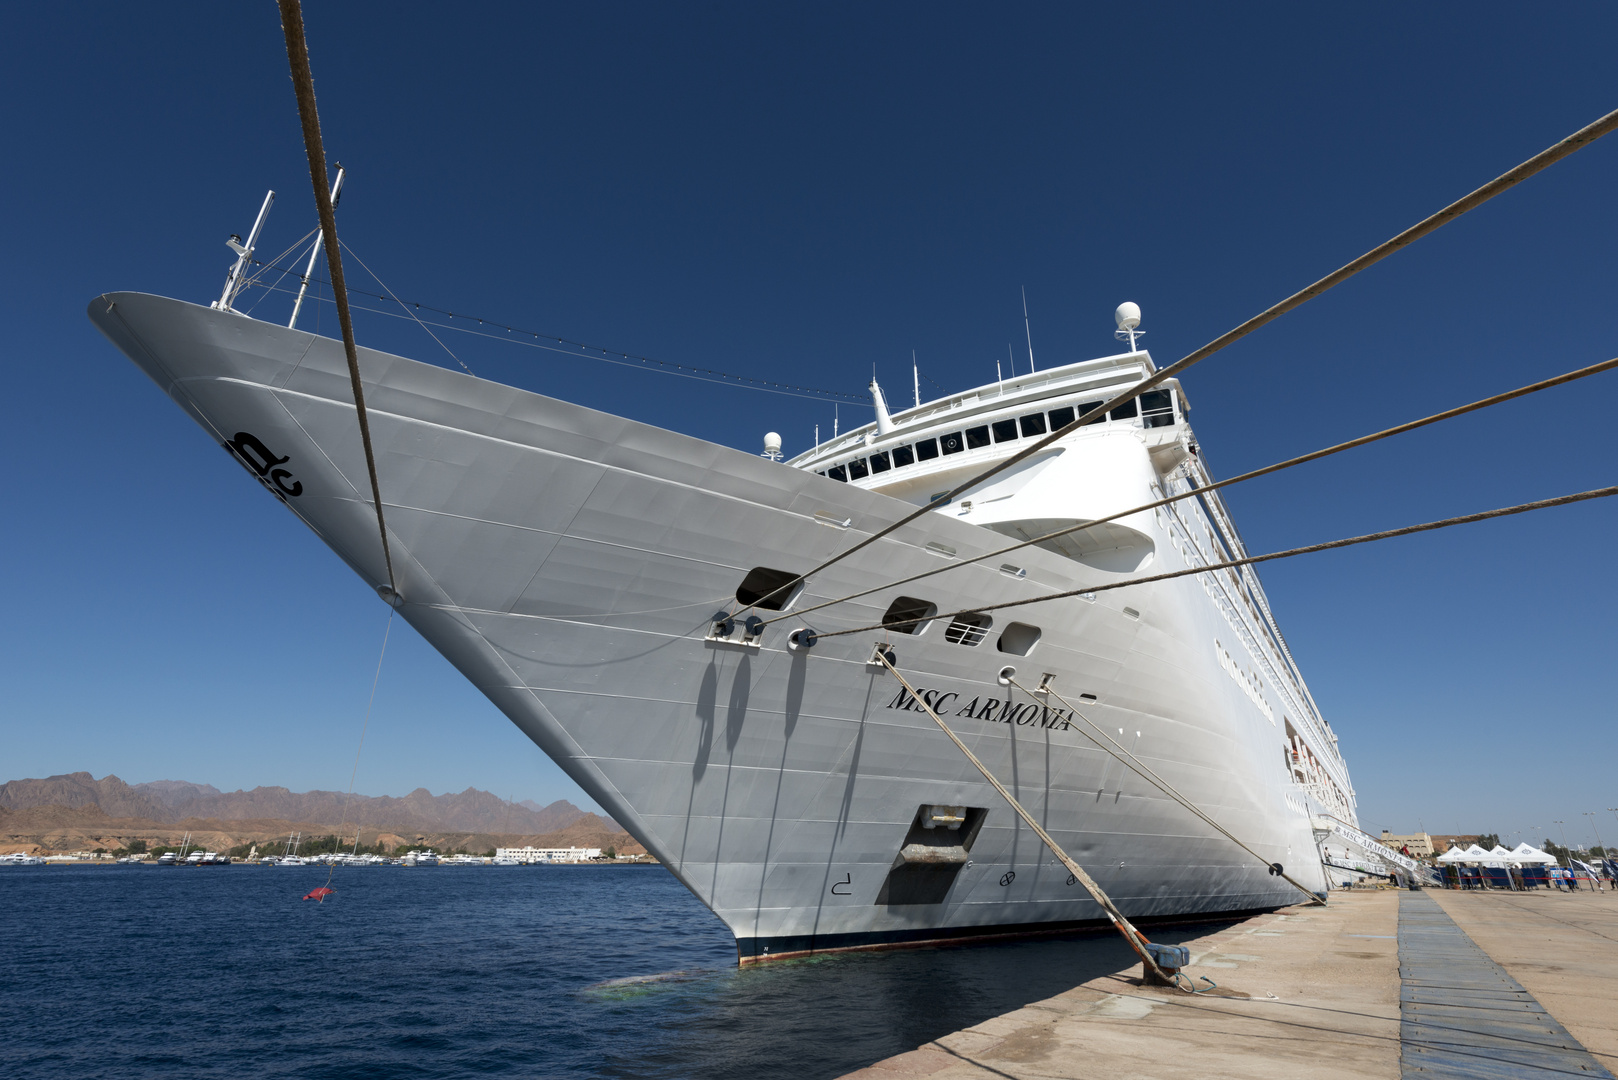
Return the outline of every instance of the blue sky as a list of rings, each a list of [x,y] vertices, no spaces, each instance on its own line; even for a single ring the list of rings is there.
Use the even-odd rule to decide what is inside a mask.
[[[1167,363],[1618,105],[1617,12],[1605,5],[1255,6],[595,5],[452,8],[313,3],[306,14],[328,154],[351,169],[338,220],[343,238],[400,296],[633,353],[858,394],[875,364],[894,401],[908,401],[908,357],[948,390],[986,382],[1011,341],[1023,362],[1022,288],[1041,367],[1113,351],[1111,311],[1124,298],[1141,303],[1153,355]],[[0,161],[5,393],[0,400],[8,511],[1,516],[0,779],[68,771],[299,788],[345,788],[386,615],[374,596],[95,332],[83,315],[91,295],[131,288],[206,302],[222,287],[228,233],[246,233],[266,187],[280,193],[261,250],[275,253],[314,226],[308,177],[274,4],[13,8],[0,62],[7,152]],[[1613,784],[1614,505],[1606,501],[1273,565],[1263,573],[1283,628],[1349,759],[1368,829],[1468,831],[1589,839],[1587,812],[1618,804]],[[1210,464],[1222,476],[1618,354],[1618,136],[1577,155],[1189,372],[1192,418]],[[1615,478],[1610,374],[1230,492],[1248,545],[1268,550],[1600,486]],[[479,787],[539,801],[583,795],[408,628],[396,624],[357,785],[370,794]],[[455,334],[447,342],[476,373],[751,450],[773,428],[794,454],[833,422],[830,405],[614,368]],[[417,329],[361,313],[361,341],[436,362],[453,362]]]

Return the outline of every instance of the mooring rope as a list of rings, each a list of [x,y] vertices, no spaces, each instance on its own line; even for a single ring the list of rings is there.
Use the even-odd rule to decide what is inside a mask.
[[[1265,562],[1455,526],[1600,498],[1618,495],[1618,485],[1420,524],[1300,547],[1272,553],[1229,560],[1122,581],[1085,586],[1075,589],[1028,598],[974,607],[904,622],[928,621],[1046,602]],[[892,630],[892,625],[880,623],[850,629],[810,633],[815,640],[879,630]]]
[[[357,351],[344,281],[340,250],[328,180],[300,0],[278,0],[292,79],[294,86],[314,191],[339,318],[358,421],[373,497],[390,591],[389,604],[394,606],[400,599],[394,572],[357,356]]]
[[[980,472],[911,513],[886,526],[802,575],[805,580],[916,520],[938,506],[952,502],[956,496],[1032,456],[1063,437],[1105,415],[1107,411],[1164,382],[1261,327],[1287,313],[1556,162],[1618,128],[1617,109],[1421,221],[1330,274],[1248,320],[1167,367],[1161,369],[1022,450]],[[737,613],[741,614],[757,605],[757,600]]]
[[[1158,788],[1196,816],[1264,864],[1272,875],[1279,876],[1309,897],[1310,903],[1319,904],[1324,902],[1319,895],[1288,875],[1280,864],[1267,859],[1230,832],[1137,758],[1086,716],[1052,687],[1046,685],[1042,691],[1054,697],[1105,740],[1106,746],[1088,731],[1082,732],[1102,750],[1111,754],[1125,766]],[[1011,675],[1006,680],[1038,703],[1038,695],[1025,687]]]
[[[1178,494],[1168,496],[1096,519],[1060,529],[967,559],[952,562],[920,573],[764,620],[765,625],[812,612],[978,563],[1140,513],[1162,507],[1317,460],[1570,382],[1618,368],[1618,357],[1425,417],[1314,451]]]
[[[1013,795],[951,729],[897,669],[886,648],[879,648],[875,655],[945,734],[1067,869],[1078,882],[1082,884],[1150,970],[1166,983],[1178,985],[1178,978],[1172,978],[1164,972],[1146,947],[1149,942],[1141,932],[1133,926],[1091,876],[1046,832]]]
[[[390,633],[395,609],[390,605],[389,613],[379,657],[356,751],[349,788],[344,801],[344,815],[338,834],[338,844],[341,844],[346,825],[347,811],[352,801],[357,775],[357,770],[373,707]],[[326,888],[330,887],[336,864],[335,856],[329,866]],[[356,821],[356,851],[359,841],[359,825]],[[318,902],[324,903],[323,895]]]

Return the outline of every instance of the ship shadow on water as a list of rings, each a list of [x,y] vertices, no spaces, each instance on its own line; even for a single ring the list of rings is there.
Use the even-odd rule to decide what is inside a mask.
[[[788,1078],[834,1078],[1099,977],[1139,964],[1129,946],[1112,930],[1094,930],[1021,940],[822,955],[727,970],[687,970],[599,983],[580,995],[597,1006],[601,1024],[637,1031],[606,1053],[600,1075],[619,1077]],[[1152,939],[1174,944],[1209,932],[1209,925],[1154,929]]]

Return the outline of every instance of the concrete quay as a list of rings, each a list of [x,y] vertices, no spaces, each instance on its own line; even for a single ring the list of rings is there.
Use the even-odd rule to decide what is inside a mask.
[[[1614,893],[1399,891],[1334,891],[1327,906],[1300,906],[1236,923],[1190,941],[1190,975],[1203,987],[1208,976],[1219,988],[1197,995],[1142,984],[1138,965],[967,1028],[853,1073],[844,1080],[1057,1080],[1129,1080],[1175,1076],[1328,1080],[1335,1077],[1382,1078],[1610,1077],[1618,1067],[1618,897]]]

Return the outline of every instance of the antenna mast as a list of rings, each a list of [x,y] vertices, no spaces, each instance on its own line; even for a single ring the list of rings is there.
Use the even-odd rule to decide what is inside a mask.
[[[1031,326],[1029,321],[1027,304],[1026,299],[1026,288],[1022,287],[1022,295],[1025,318],[1025,332],[1027,336],[1028,348],[1030,359],[1030,374],[1035,371],[1033,351],[1031,341]]]
[[[261,229],[277,194],[271,189],[266,196],[245,245],[241,243],[239,236],[231,235],[226,245],[238,254],[238,260],[231,270],[220,298],[212,307],[219,310],[230,310],[234,299],[244,285],[243,274],[254,250]]]
[[[322,247],[324,232],[322,227],[317,232],[291,316],[287,328],[294,328],[302,306],[315,263]],[[337,174],[330,193],[334,211],[339,203],[341,189],[346,172],[339,162],[337,166]]]
[[[919,384],[919,368],[917,365],[915,350],[913,348],[913,384],[915,405],[918,409],[920,405]]]

